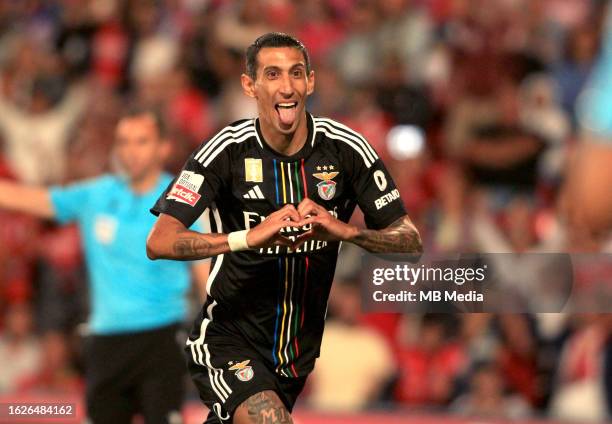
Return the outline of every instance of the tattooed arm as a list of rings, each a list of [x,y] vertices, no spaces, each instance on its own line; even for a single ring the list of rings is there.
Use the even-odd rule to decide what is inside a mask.
[[[152,259],[198,260],[230,252],[227,234],[204,234],[189,230],[177,219],[167,214],[162,213],[156,222],[149,235],[146,242],[147,256]],[[282,227],[299,227],[304,225],[294,206],[288,205],[271,214],[263,222],[247,232],[247,245],[252,248],[257,248],[280,245],[292,246],[292,241],[279,233]]]
[[[160,214],[147,239],[146,247],[147,251],[147,256],[152,259],[197,260],[228,252],[230,251],[227,239],[227,234],[204,234],[189,230],[178,220],[170,215],[164,214]]]
[[[394,222],[386,228],[379,230],[360,229],[355,235],[347,240],[373,253],[408,253],[421,255],[423,252],[422,242],[418,231],[408,216],[409,215],[405,215]]]
[[[423,252],[422,242],[418,231],[407,214],[400,218],[384,229],[376,230],[360,229],[353,225],[345,223],[332,216],[326,209],[309,199],[304,199],[298,206],[298,211],[301,216],[308,217],[307,222],[312,225],[311,229],[298,237],[299,244],[311,239],[339,241],[345,241],[353,243],[373,253],[406,253],[420,256]]]
[[[289,424],[293,423],[292,419],[289,412],[275,392],[270,390],[267,390],[253,395],[239,405],[234,414],[233,421],[236,424]]]

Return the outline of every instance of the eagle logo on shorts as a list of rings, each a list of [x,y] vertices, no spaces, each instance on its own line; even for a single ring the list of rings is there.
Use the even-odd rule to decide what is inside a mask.
[[[331,179],[335,178],[340,172],[326,172],[322,172],[314,173],[313,176],[318,179],[323,180],[317,184],[318,192],[319,196],[324,200],[331,200],[334,196],[336,192],[336,182]]]
[[[246,360],[242,362],[236,363],[228,369],[232,371],[236,371],[235,376],[241,381],[245,382],[250,380],[254,377],[254,372],[251,366],[249,366],[250,360]]]

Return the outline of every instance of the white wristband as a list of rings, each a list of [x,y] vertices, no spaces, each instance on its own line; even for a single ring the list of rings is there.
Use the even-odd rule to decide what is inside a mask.
[[[240,251],[249,249],[247,241],[247,234],[249,230],[238,231],[232,232],[228,234],[228,241],[229,247],[231,251]]]

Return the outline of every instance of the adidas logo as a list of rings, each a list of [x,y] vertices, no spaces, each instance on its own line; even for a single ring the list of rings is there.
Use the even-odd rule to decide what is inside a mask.
[[[248,199],[265,199],[265,198],[259,186],[260,185],[256,185],[243,196],[243,198]]]

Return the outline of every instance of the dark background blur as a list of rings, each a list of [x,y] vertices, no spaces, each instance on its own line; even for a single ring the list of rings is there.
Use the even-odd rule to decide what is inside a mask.
[[[239,83],[245,48],[261,33],[276,29],[293,34],[307,44],[316,74],[316,90],[309,103],[310,112],[339,120],[365,135],[387,164],[429,252],[612,252],[612,243],[591,239],[564,219],[563,184],[572,155],[580,142],[579,98],[601,51],[607,2],[594,0],[247,0],[243,1],[185,0],[0,0],[0,175],[32,184],[64,184],[113,170],[110,155],[117,118],[129,104],[147,105],[162,109],[174,148],[169,170],[176,172],[193,148],[232,121],[257,115],[255,103],[243,95]],[[300,404],[304,411],[362,412],[383,409],[401,414],[425,413],[440,417],[471,416],[494,418],[605,421],[611,416],[611,319],[609,315],[361,314],[356,273],[359,253],[349,248],[342,253],[320,360]],[[18,399],[29,396],[81,396],[83,389],[79,326],[87,317],[87,287],[77,230],[0,210],[0,395]],[[191,391],[186,417],[199,416],[197,396]],[[528,261],[516,267],[529,276]]]

